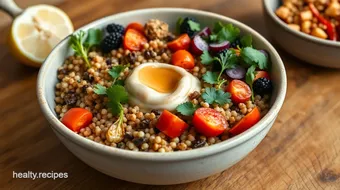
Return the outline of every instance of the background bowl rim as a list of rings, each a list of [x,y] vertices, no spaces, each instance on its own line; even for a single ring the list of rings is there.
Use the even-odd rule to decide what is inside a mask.
[[[254,126],[241,134],[222,142],[210,146],[197,149],[182,151],[161,153],[139,152],[115,148],[95,142],[80,136],[67,128],[66,126],[62,124],[49,107],[46,99],[45,88],[45,82],[44,78],[48,75],[47,71],[50,64],[46,64],[57,54],[57,50],[64,46],[67,41],[69,36],[62,40],[52,51],[45,60],[39,72],[37,82],[37,92],[38,102],[43,113],[53,131],[61,135],[69,141],[94,153],[98,153],[104,155],[113,156],[135,160],[169,161],[177,161],[182,160],[195,159],[219,153],[243,143],[259,133],[266,128],[269,124],[275,120],[281,108],[285,98],[287,85],[286,73],[283,62],[278,53],[270,43],[262,36],[252,28],[234,19],[214,13],[194,9],[178,8],[148,8],[146,9],[140,9],[118,13],[95,20],[83,26],[75,31],[84,30],[94,27],[103,23],[107,20],[113,20],[128,15],[132,17],[136,14],[153,14],[161,12],[166,12],[174,14],[178,13],[185,14],[187,13],[206,16],[208,18],[212,18],[222,20],[226,22],[235,24],[244,29],[248,30],[251,35],[264,43],[267,48],[267,51],[275,55],[271,58],[277,60],[275,64],[277,64],[281,73],[281,77],[279,83],[278,95],[272,106],[266,115]]]
[[[327,46],[340,48],[340,42],[338,41],[334,41],[318,38],[305,33],[300,31],[297,31],[291,28],[275,14],[274,15],[274,11],[271,10],[268,3],[273,0],[263,0],[263,4],[264,10],[268,13],[272,20],[273,20],[279,25],[286,31],[290,33],[307,41],[312,42],[319,45],[321,44]]]

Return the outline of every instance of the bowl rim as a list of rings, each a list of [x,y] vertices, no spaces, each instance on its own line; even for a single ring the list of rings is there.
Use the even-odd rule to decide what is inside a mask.
[[[269,1],[272,1],[270,0],[263,0],[263,9],[268,13],[272,20],[273,20],[279,25],[286,31],[304,40],[312,42],[316,44],[321,44],[327,46],[340,48],[340,42],[338,41],[334,41],[323,39],[318,38],[304,33],[300,31],[297,31],[291,28],[275,14],[274,15],[274,11],[271,10],[269,6]]]
[[[199,10],[182,8],[150,8],[146,9],[141,9],[119,13],[101,18],[90,23],[82,27],[75,31],[86,30],[92,27],[99,25],[107,20],[111,20],[128,15],[132,17],[136,14],[153,14],[155,15],[160,12],[191,14],[202,15],[208,18],[212,18],[222,20],[226,22],[235,24],[244,29],[248,30],[251,35],[263,42],[268,49],[266,50],[272,53],[277,60],[276,64],[277,64],[281,73],[280,83],[278,91],[278,95],[272,106],[266,115],[254,126],[241,134],[219,143],[206,147],[190,150],[163,153],[155,152],[138,152],[116,148],[101,144],[80,136],[67,128],[54,114],[47,103],[45,91],[45,82],[44,78],[48,76],[47,70],[50,64],[45,63],[54,57],[57,52],[56,50],[63,46],[68,40],[69,36],[62,40],[52,51],[45,60],[39,72],[37,82],[37,92],[38,102],[44,115],[54,132],[57,133],[65,138],[70,142],[95,153],[103,155],[113,156],[135,160],[149,160],[162,162],[163,161],[177,161],[182,160],[195,159],[219,153],[243,143],[259,133],[266,128],[269,124],[275,120],[281,108],[285,98],[287,85],[286,73],[285,70],[284,65],[278,53],[270,43],[256,31],[242,23],[231,18],[214,13]]]

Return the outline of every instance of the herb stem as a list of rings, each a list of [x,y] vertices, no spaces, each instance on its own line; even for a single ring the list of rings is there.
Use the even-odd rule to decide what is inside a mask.
[[[218,89],[220,89],[222,85],[223,84],[228,81],[226,80],[221,80],[218,85]]]

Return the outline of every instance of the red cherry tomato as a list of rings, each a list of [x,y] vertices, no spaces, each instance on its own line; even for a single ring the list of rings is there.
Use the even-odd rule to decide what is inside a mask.
[[[178,117],[170,112],[166,110],[164,110],[158,120],[156,128],[157,128],[161,131],[166,135],[172,138],[174,138],[180,136],[188,126],[188,124]]]
[[[244,82],[240,80],[232,80],[228,85],[226,89],[226,91],[230,93],[231,95],[231,100],[236,103],[243,103],[249,100],[251,96],[252,92],[249,86]]]
[[[130,49],[128,50],[136,51],[140,50],[147,41],[146,37],[142,33],[137,30],[131,28],[127,30],[124,37],[124,41],[123,44],[125,49]]]
[[[264,71],[256,71],[256,75],[255,76],[254,81],[260,78],[265,78],[270,79],[270,76],[268,72]]]
[[[228,126],[228,124],[226,120],[222,114],[215,110],[210,108],[200,108],[195,111],[192,122],[197,132],[198,132],[208,137],[212,137],[217,136],[223,133]]]
[[[256,106],[254,109],[239,121],[236,125],[232,127],[229,131],[232,135],[237,135],[245,131],[255,125],[261,118],[259,109]]]
[[[173,54],[171,58],[171,62],[173,65],[181,67],[185,69],[193,69],[195,65],[195,61],[194,58],[188,51],[184,50],[178,50]]]
[[[134,29],[142,33],[143,35],[144,31],[144,26],[141,24],[137,22],[132,22],[134,23],[130,23],[126,28],[126,32],[128,29]]]
[[[188,35],[189,34],[183,34],[176,39],[168,43],[167,45],[170,50],[174,52],[178,50],[183,50],[181,49],[187,50],[189,48],[191,39],[190,38]]]
[[[87,126],[91,123],[93,117],[91,112],[86,109],[80,108],[70,108],[72,109],[68,110],[62,118],[61,122],[67,127],[73,131],[78,132],[79,132],[81,128],[83,128]]]

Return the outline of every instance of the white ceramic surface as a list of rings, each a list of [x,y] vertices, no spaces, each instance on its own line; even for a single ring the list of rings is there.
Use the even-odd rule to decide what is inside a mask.
[[[281,20],[276,16],[275,11],[281,4],[282,0],[263,0],[263,8],[264,16],[269,33],[279,46],[289,53],[293,55],[299,59],[315,65],[326,67],[335,68],[340,68],[340,42],[325,40],[311,36],[302,32],[296,31],[288,27],[286,23]]]
[[[286,92],[286,75],[283,63],[275,49],[265,39],[252,29],[241,23],[232,19],[216,14],[195,10],[171,8],[157,8],[132,11],[106,17],[82,27],[81,30],[86,30],[93,27],[100,28],[110,23],[115,22],[125,25],[131,22],[138,22],[145,23],[148,19],[157,18],[170,24],[170,29],[174,31],[176,20],[179,16],[183,17],[188,16],[197,18],[202,24],[212,26],[214,22],[221,21],[233,24],[240,28],[244,34],[251,34],[254,40],[255,46],[260,49],[266,49],[269,53],[272,64],[272,71],[271,75],[274,83],[274,89],[272,101],[272,106],[268,113],[255,126],[243,133],[226,141],[211,146],[188,151],[165,153],[156,153],[136,152],[119,149],[103,145],[84,138],[76,134],[63,125],[57,118],[54,109],[54,88],[57,81],[57,69],[63,62],[67,55],[71,54],[68,44],[68,38],[62,41],[50,54],[43,65],[38,76],[37,93],[40,106],[52,129],[64,145],[76,156],[87,164],[101,172],[120,179],[133,182],[147,184],[175,184],[188,182],[204,178],[227,169],[242,159],[258,145],[268,132],[272,126],[283,103]]]

